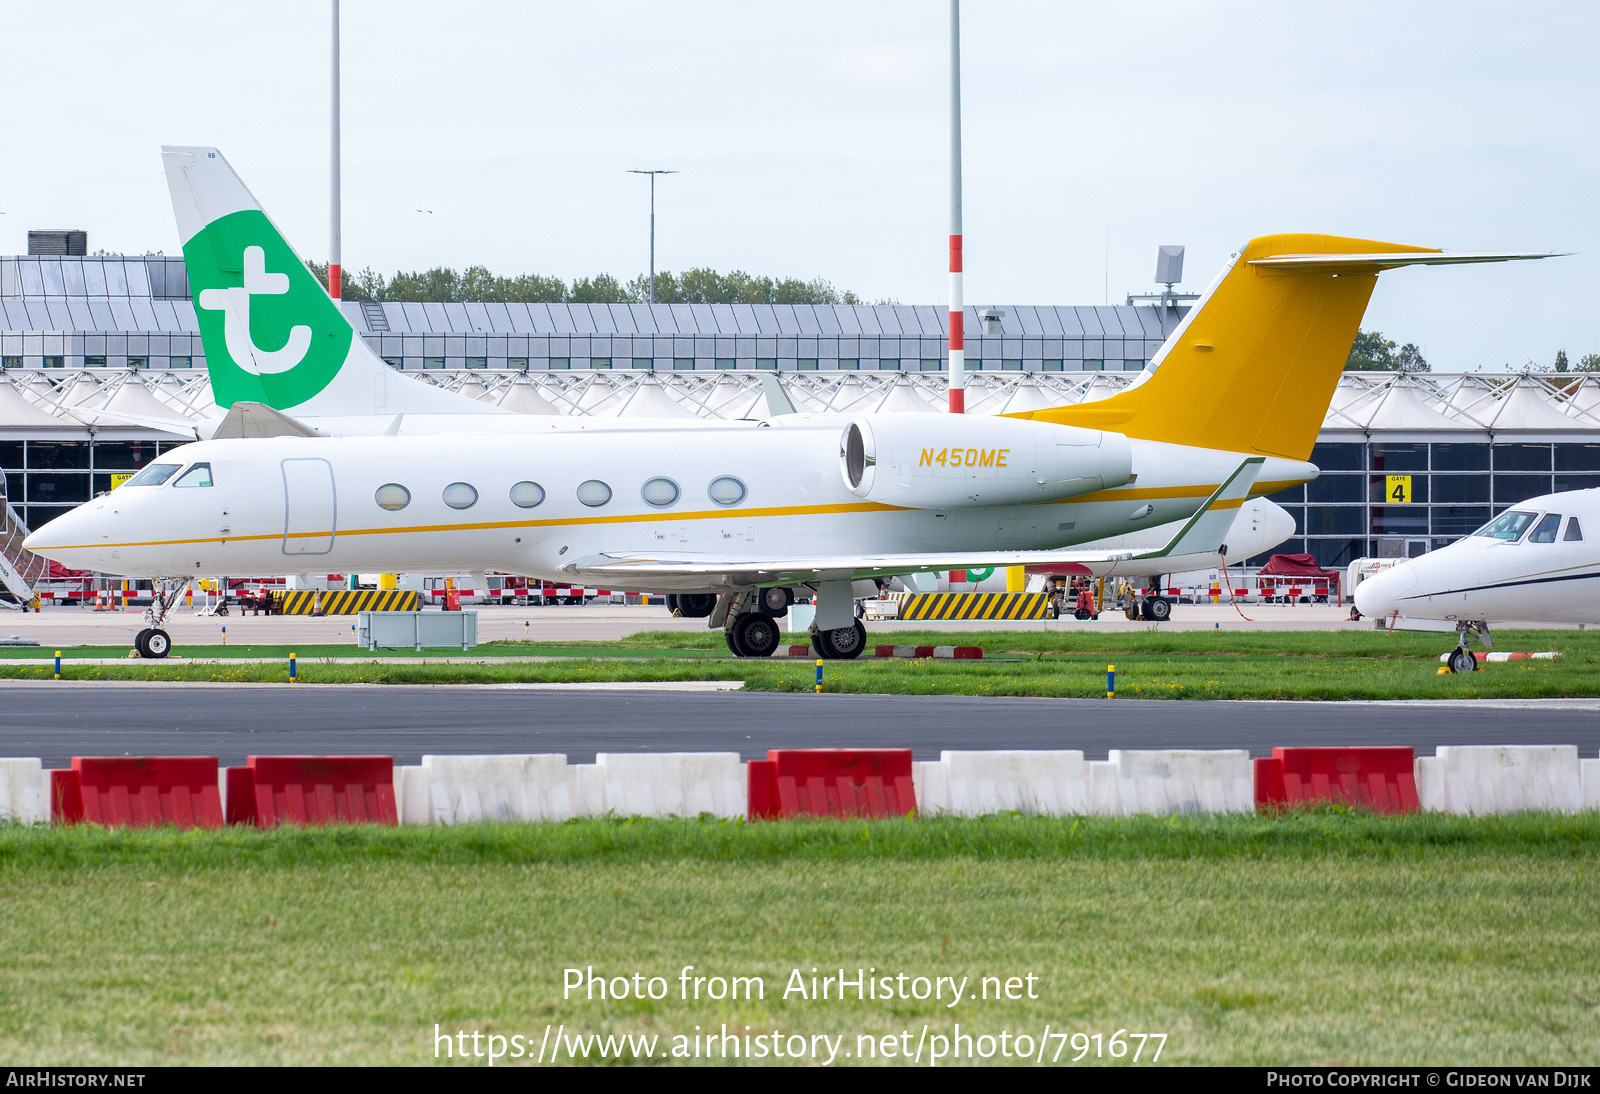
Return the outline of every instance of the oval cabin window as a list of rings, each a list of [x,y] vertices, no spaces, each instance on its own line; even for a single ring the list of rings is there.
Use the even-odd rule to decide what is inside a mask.
[[[532,508],[541,504],[545,498],[545,491],[539,484],[531,481],[522,481],[513,485],[510,490],[510,500],[517,506],[523,508]]]
[[[579,485],[577,495],[579,501],[586,506],[591,507],[603,506],[611,500],[612,491],[609,485],[599,480],[588,480]]]
[[[745,499],[747,492],[745,485],[741,480],[732,476],[720,476],[710,483],[708,493],[711,500],[720,505],[729,506],[736,505]]]
[[[643,485],[642,492],[643,499],[651,506],[661,508],[671,506],[680,498],[680,489],[673,480],[663,477],[657,477],[649,480]]]
[[[398,511],[403,509],[409,504],[411,497],[409,490],[400,484],[391,483],[380,486],[375,493],[375,499],[380,508],[390,511]]]
[[[478,499],[478,494],[475,488],[469,484],[462,482],[456,482],[445,487],[442,496],[446,504],[453,509],[462,510],[472,507]]]

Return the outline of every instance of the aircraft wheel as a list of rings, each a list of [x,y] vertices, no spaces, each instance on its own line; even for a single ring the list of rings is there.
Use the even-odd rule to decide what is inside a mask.
[[[680,615],[680,609],[678,601],[678,596],[675,594],[668,594],[665,599],[667,609],[670,615],[676,616]]]
[[[818,657],[831,660],[850,660],[858,658],[865,648],[867,636],[866,627],[858,620],[853,626],[823,631],[812,631],[812,647]]]
[[[143,632],[144,645],[141,652],[142,656],[154,659],[159,659],[167,657],[171,647],[171,640],[169,634],[162,629],[154,628]]]
[[[736,656],[746,656],[738,645],[734,634],[731,629],[724,629],[725,640],[729,650]]]
[[[151,632],[151,628],[145,628],[138,631],[133,641],[134,648],[142,658],[149,656],[146,646],[146,640]]]
[[[676,603],[684,618],[706,618],[710,616],[717,606],[717,596],[713,593],[702,593],[700,594],[677,594]]]
[[[789,590],[783,587],[770,587],[761,590],[759,594],[759,610],[770,617],[780,618],[787,614],[791,598]]]
[[[1150,620],[1160,622],[1168,620],[1171,614],[1171,602],[1164,597],[1150,597],[1145,604],[1145,617]]]
[[[746,612],[737,617],[727,632],[730,636],[730,643],[739,647],[739,655],[749,657],[768,657],[775,651],[779,643],[780,634],[778,626],[770,616],[759,612]]]
[[[1478,667],[1477,659],[1470,651],[1463,647],[1459,647],[1449,655],[1447,663],[1448,667],[1452,673],[1467,673],[1477,671]]]

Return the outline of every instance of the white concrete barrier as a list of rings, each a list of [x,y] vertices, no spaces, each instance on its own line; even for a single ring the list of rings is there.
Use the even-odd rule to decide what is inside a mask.
[[[928,816],[950,813],[950,791],[947,765],[941,761],[914,762],[912,766],[913,786],[920,816]]]
[[[618,815],[691,817],[706,813],[726,818],[744,817],[747,811],[746,771],[736,752],[710,752],[706,753],[656,753],[598,754],[597,763],[603,784],[605,811]]]
[[[34,824],[48,823],[50,819],[50,804],[47,778],[39,758],[0,758],[0,821]]]
[[[1568,744],[1544,746],[1439,746],[1434,764],[1418,764],[1419,804],[1423,808],[1465,815],[1544,810],[1575,813],[1585,806],[1577,748]],[[1425,798],[1422,790],[1425,778],[1429,787]]]
[[[1118,765],[1110,761],[1093,761],[1088,763],[1088,801],[1089,812],[1094,815],[1115,817],[1122,815],[1119,806]]]
[[[1017,750],[1013,751],[942,751],[941,758],[949,811],[954,815],[975,816],[1004,812],[1049,815],[1085,814],[1088,810],[1087,772],[1081,750],[1044,751]]]
[[[431,796],[427,769],[420,765],[405,765],[394,768],[394,785],[397,818],[400,825],[410,825],[427,826],[432,824]]]
[[[566,820],[574,815],[569,787],[566,757],[560,754],[469,755],[424,755],[421,766],[427,771],[432,824],[447,825],[488,820],[515,821]]]
[[[1580,762],[1583,799],[1583,809],[1588,810],[1600,810],[1600,759],[1587,759]]]
[[[1248,751],[1238,750],[1110,750],[1108,761],[1116,766],[1119,815],[1149,814],[1250,812],[1254,809],[1253,777]]]
[[[603,773],[598,764],[568,765],[567,772],[569,796],[575,816],[600,816],[606,812]]]

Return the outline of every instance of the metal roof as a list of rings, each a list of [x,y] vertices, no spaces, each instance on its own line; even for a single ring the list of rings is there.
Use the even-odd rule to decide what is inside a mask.
[[[1571,439],[1600,437],[1600,375],[1515,374],[1511,375],[1348,373],[1342,377],[1322,426],[1323,440],[1350,440],[1361,436],[1452,435],[1467,439],[1548,436]],[[415,379],[523,412],[589,416],[638,415],[647,407],[713,419],[766,416],[758,371],[662,372],[640,370],[531,372],[477,369],[412,373]],[[199,421],[216,413],[206,373],[119,369],[27,370],[0,372],[0,430],[13,437],[45,425],[34,408],[66,428],[155,433],[74,412],[75,407],[116,410],[153,417],[160,407],[173,418]],[[777,374],[798,406],[841,413],[939,409],[946,405],[947,377],[944,373],[821,371]],[[993,414],[1099,399],[1128,387],[1141,373],[1077,373],[988,372],[968,374],[967,407],[971,413]]]

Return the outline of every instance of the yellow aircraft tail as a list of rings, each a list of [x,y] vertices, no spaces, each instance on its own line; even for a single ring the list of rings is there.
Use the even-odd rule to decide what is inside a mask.
[[[1493,260],[1488,256],[1447,256],[1434,249],[1323,235],[1295,234],[1253,238],[1163,346],[1152,375],[1140,385],[1100,401],[1020,413],[1016,417],[1116,431],[1135,438],[1304,460],[1310,455],[1380,270],[1401,265]]]

